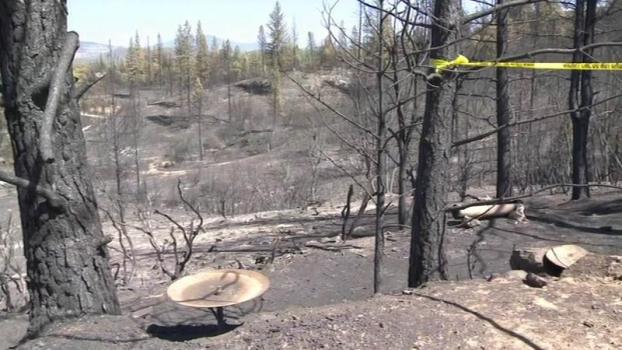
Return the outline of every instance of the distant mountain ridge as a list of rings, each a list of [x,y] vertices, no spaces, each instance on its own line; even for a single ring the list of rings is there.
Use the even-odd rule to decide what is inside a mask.
[[[103,56],[105,59],[109,54],[109,49],[108,44],[106,44],[90,41],[80,41],[80,47],[76,54],[76,60],[87,61],[91,61],[96,60]],[[240,50],[244,52],[256,50],[258,49],[258,43],[242,43],[231,41],[232,48],[239,46]],[[112,49],[114,58],[124,58],[127,52],[127,47],[121,46],[113,46]],[[225,40],[211,35],[207,35],[208,44],[211,51],[211,46],[215,38],[220,48]],[[166,48],[174,48],[174,40],[164,41],[162,45]],[[155,48],[155,45],[150,45],[154,48]]]
[[[109,48],[108,44],[105,44],[87,41],[81,41],[80,46],[75,56],[76,60],[89,61],[97,60],[102,56],[105,60],[109,55]],[[120,58],[125,57],[127,52],[127,48],[118,46],[112,46],[112,53],[115,58]]]
[[[257,42],[249,43],[244,43],[233,41],[230,42],[233,49],[238,45],[242,52],[254,51],[259,49]],[[228,39],[224,39],[211,35],[206,35],[209,48],[212,49],[212,44],[215,39],[219,47],[222,47],[223,42]],[[163,43],[163,47],[170,47],[170,48],[174,47],[175,42],[174,40],[170,40]]]

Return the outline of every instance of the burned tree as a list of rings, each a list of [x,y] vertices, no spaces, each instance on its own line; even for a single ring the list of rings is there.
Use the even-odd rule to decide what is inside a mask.
[[[569,109],[574,111],[571,114],[573,136],[572,159],[572,183],[578,185],[587,185],[589,181],[588,151],[589,127],[591,112],[591,106],[593,102],[592,72],[588,70],[583,71],[573,70],[570,78],[569,101]],[[573,54],[573,62],[594,62],[593,57],[594,47],[581,48],[594,43],[597,0],[577,0],[575,4],[574,46],[576,50]],[[572,190],[572,199],[576,200],[589,195],[589,186],[574,186]]]
[[[3,180],[17,185],[24,244],[24,252],[27,262],[28,288],[31,301],[30,334],[34,335],[44,326],[53,320],[86,314],[121,313],[109,267],[106,244],[110,241],[103,234],[85,155],[86,153],[71,63],[78,44],[77,33],[66,31],[67,23],[66,1],[7,0],[0,2],[0,61],[2,73],[5,114],[13,147],[15,175],[3,174]]]
[[[374,256],[374,293],[379,293],[383,275],[383,263],[385,239],[384,232],[386,189],[384,178],[387,165],[387,158],[385,145],[387,134],[387,113],[384,108],[383,99],[383,79],[385,74],[384,47],[384,24],[386,19],[386,15],[382,10],[384,7],[384,0],[380,0],[376,3],[381,10],[378,11],[377,64],[376,78],[377,100],[377,122],[376,145],[376,209]]]
[[[496,195],[499,198],[508,197],[512,195],[511,169],[511,138],[510,129],[505,128],[498,131],[497,136],[497,172]],[[496,108],[497,126],[507,125],[511,120],[510,99],[508,90],[509,82],[508,74],[506,68],[496,68]],[[506,52],[508,43],[507,10],[502,10],[496,13],[496,20],[497,24],[496,29],[496,44],[497,58],[503,57]],[[497,5],[502,5],[505,0],[497,0]]]
[[[419,147],[415,192],[415,203],[413,211],[409,277],[409,286],[419,286],[431,279],[446,279],[446,259],[442,248],[445,229],[444,211],[448,184],[449,160],[451,145],[450,136],[451,114],[447,107],[452,105],[446,102],[451,99],[453,81],[446,71],[429,75],[423,123]],[[441,58],[450,56],[446,45],[451,39],[457,13],[457,2],[449,0],[437,0],[434,4],[434,9],[431,33],[431,58]]]

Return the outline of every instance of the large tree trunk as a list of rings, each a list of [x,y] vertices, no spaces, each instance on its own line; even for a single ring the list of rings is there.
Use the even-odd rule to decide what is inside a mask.
[[[496,198],[510,197],[512,194],[511,169],[511,141],[509,128],[503,128],[497,132],[497,171]],[[510,123],[510,105],[508,89],[509,82],[507,68],[496,68],[496,103],[497,125],[501,126]],[[497,14],[497,36],[496,41],[497,57],[502,57],[505,53],[507,45],[508,36],[506,23],[507,11],[499,11]],[[504,0],[497,0],[497,5],[502,5]]]
[[[592,74],[590,70],[584,71],[571,71],[571,83],[569,95],[569,106],[571,110],[581,109],[571,113],[573,132],[572,163],[572,176],[573,184],[580,185],[585,185],[589,183],[589,167],[587,154],[589,131],[589,126],[591,114],[591,106],[593,99],[593,93],[591,80]],[[576,48],[594,43],[597,0],[576,0],[575,21],[574,46]],[[593,62],[593,49],[589,48],[573,54],[573,62]],[[588,186],[575,186],[572,190],[572,199],[575,200],[590,196]]]
[[[73,96],[72,68],[65,75],[62,91],[53,125],[52,152],[55,161],[45,163],[38,148],[48,89],[44,88],[41,93],[33,93],[33,87],[40,85],[47,73],[55,70],[66,35],[66,1],[53,1],[14,0],[0,2],[0,55],[5,103],[5,113],[13,146],[15,174],[35,185],[51,189],[65,201],[61,208],[36,195],[32,188],[17,188],[22,224],[25,257],[27,261],[28,287],[31,301],[30,332],[34,334],[52,320],[86,314],[121,313],[109,267],[106,240],[103,235],[85,156],[86,152],[77,101]]]
[[[451,142],[451,112],[447,106],[451,106],[451,96],[455,82],[450,79],[446,81],[442,79],[432,79],[428,85],[422,130],[420,140],[413,212],[408,285],[412,287],[420,286],[429,280],[446,278],[446,260],[443,247],[445,228],[444,212],[449,178],[449,162]],[[436,0],[434,4],[434,20],[432,24],[431,35],[431,58],[451,57],[445,45],[451,36],[452,20],[455,20],[458,2],[451,0]]]

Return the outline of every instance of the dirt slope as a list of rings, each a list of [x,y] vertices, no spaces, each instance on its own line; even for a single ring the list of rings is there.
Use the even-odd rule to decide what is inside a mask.
[[[622,345],[622,283],[602,279],[580,280],[569,278],[553,281],[543,289],[530,288],[513,278],[499,278],[490,282],[482,281],[437,283],[408,295],[391,296],[386,295],[359,302],[312,308],[296,308],[285,311],[250,315],[244,318],[244,324],[219,336],[213,327],[188,324],[171,328],[151,328],[157,337],[150,337],[136,322],[124,317],[102,317],[86,319],[66,325],[53,331],[47,336],[23,345],[20,349],[236,349],[519,349],[620,349]]]
[[[595,253],[622,255],[622,237],[617,196],[603,196],[584,203],[563,203],[562,197],[545,197],[528,203],[529,224],[517,224],[505,219],[470,230],[448,227],[447,243],[450,277],[465,280],[472,273],[474,280],[435,283],[410,295],[400,295],[406,284],[409,238],[408,232],[389,229],[387,236],[384,296],[371,298],[371,282],[373,238],[367,237],[350,241],[338,251],[327,251],[306,246],[306,242],[338,234],[340,229],[339,208],[319,208],[320,213],[270,212],[232,219],[210,221],[208,232],[201,239],[188,273],[207,268],[234,267],[239,262],[252,269],[260,269],[270,277],[273,285],[260,302],[226,310],[231,324],[244,324],[219,335],[211,312],[180,307],[160,297],[170,282],[157,271],[148,250],[143,251],[144,242],[137,241],[139,260],[138,273],[131,285],[118,289],[126,316],[89,318],[56,327],[48,336],[23,345],[23,349],[278,349],[282,348],[299,349],[334,348],[348,349],[622,349],[622,282],[593,278],[551,280],[548,286],[542,289],[529,288],[520,281],[500,278],[487,282],[481,277],[509,270],[509,257],[514,246],[547,246],[568,243],[578,244]],[[25,331],[26,319],[22,316],[0,320],[0,350],[13,345]],[[275,237],[282,237],[274,264],[266,264]],[[373,216],[367,216],[361,231],[371,233],[373,225]],[[389,223],[396,220],[392,211],[387,219]]]

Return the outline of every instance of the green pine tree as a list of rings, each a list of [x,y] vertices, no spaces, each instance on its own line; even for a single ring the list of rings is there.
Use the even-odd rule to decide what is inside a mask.
[[[186,21],[183,26],[179,26],[177,36],[175,42],[175,52],[180,82],[180,89],[185,92],[187,106],[190,114],[191,104],[191,94],[194,71],[193,62],[193,44],[192,29],[188,21]]]
[[[267,57],[268,44],[265,33],[263,25],[260,25],[258,32],[258,38],[257,36],[258,42],[260,55],[261,69],[261,74],[265,74]]]
[[[209,77],[209,55],[207,39],[202,29],[200,20],[197,24],[196,37],[196,49],[195,66],[196,74],[203,87],[207,86],[207,84]]]
[[[161,89],[164,81],[164,62],[163,49],[163,45],[160,33],[159,32],[157,36],[156,53],[154,58],[155,72],[155,79],[158,83],[158,84]]]
[[[129,48],[128,48],[125,65],[126,76],[131,88],[132,89],[143,81],[144,67],[144,58],[143,51],[140,44],[140,38],[137,31],[134,38],[130,38]]]
[[[287,31],[284,14],[278,1],[277,1],[273,10],[270,15],[268,26],[270,41],[267,46],[271,61],[271,66],[281,71],[285,69],[285,50],[287,43]]]

